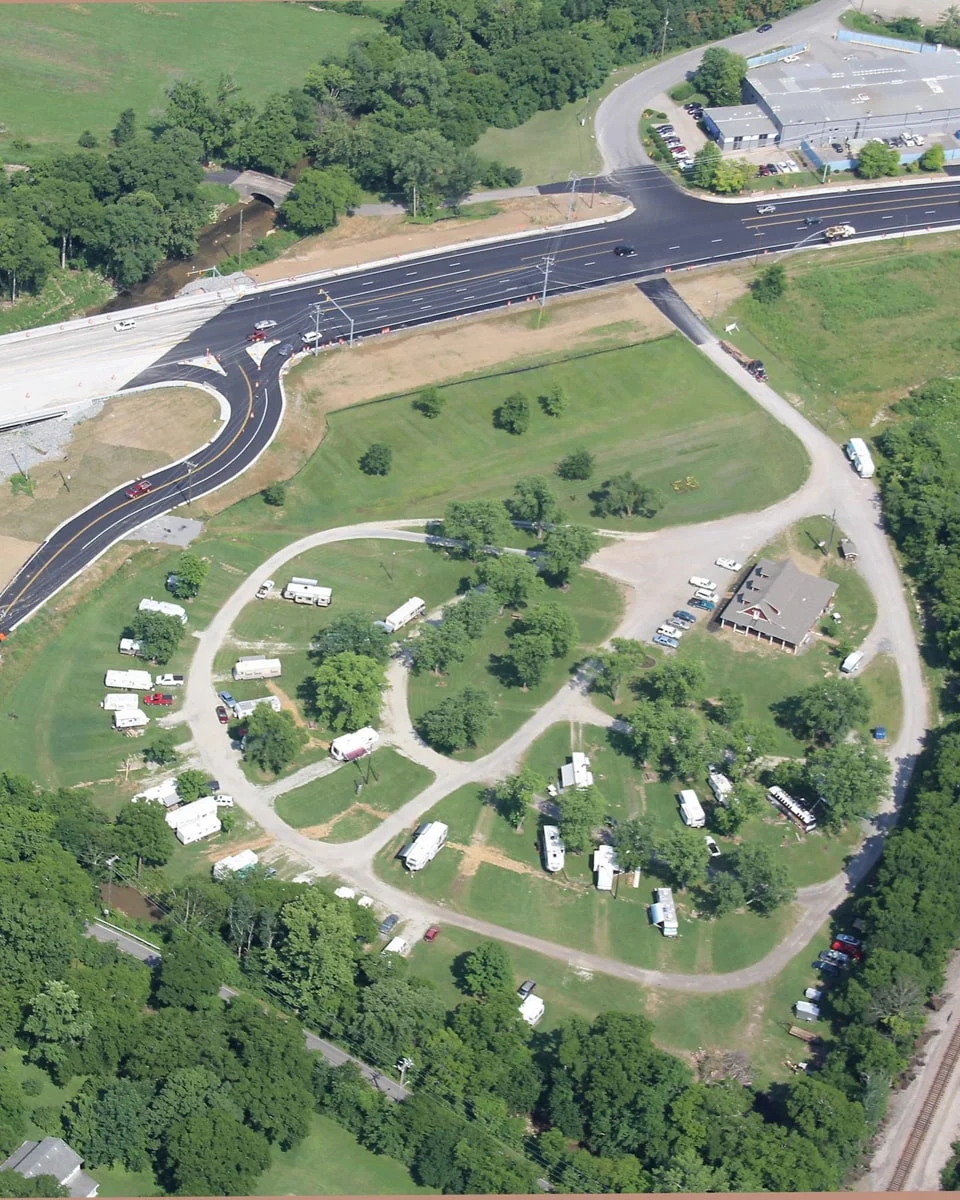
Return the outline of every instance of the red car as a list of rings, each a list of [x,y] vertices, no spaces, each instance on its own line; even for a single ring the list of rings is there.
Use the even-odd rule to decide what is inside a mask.
[[[424,935],[423,941],[431,943],[436,939],[441,929],[435,925],[428,928]]]
[[[174,695],[158,693],[144,695],[143,700],[144,705],[157,706],[172,706],[174,702]]]
[[[247,341],[250,343],[262,342],[266,336],[262,330],[256,330],[247,335]]]
[[[831,949],[838,951],[858,960],[862,959],[863,955],[862,949],[846,941],[837,939],[831,943]]]
[[[221,725],[227,725],[229,722],[229,717],[226,708],[222,705],[218,705],[216,708],[216,715]]]
[[[130,499],[135,499],[151,491],[152,487],[152,483],[143,479],[142,478],[126,489],[126,496]]]

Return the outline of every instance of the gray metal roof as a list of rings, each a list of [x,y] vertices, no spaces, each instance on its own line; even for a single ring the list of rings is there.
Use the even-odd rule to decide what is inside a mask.
[[[705,113],[726,138],[740,137],[755,137],[766,132],[772,139],[778,135],[780,129],[763,109],[755,105],[706,108]]]
[[[758,96],[783,125],[820,121],[827,122],[882,116],[910,116],[960,106],[960,52],[945,47],[939,53],[910,54],[858,44],[817,38],[811,40],[810,49],[793,62],[781,61],[752,69],[747,80]]]
[[[0,1165],[0,1170],[14,1170],[26,1178],[31,1178],[41,1175],[53,1175],[60,1183],[65,1183],[79,1170],[84,1160],[60,1138],[46,1137],[40,1142],[26,1141],[4,1161]]]
[[[797,646],[801,644],[816,620],[831,601],[838,588],[837,583],[801,572],[789,559],[779,564],[767,559],[760,559],[747,575],[741,586],[721,612],[720,619]]]

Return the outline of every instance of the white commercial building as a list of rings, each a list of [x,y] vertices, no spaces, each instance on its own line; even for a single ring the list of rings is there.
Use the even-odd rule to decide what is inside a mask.
[[[447,824],[437,821],[425,823],[404,853],[405,866],[411,871],[418,871],[427,865],[436,855],[445,843],[448,832]]]
[[[650,907],[650,915],[651,923],[660,927],[664,935],[668,937],[677,937],[679,930],[675,902],[671,888],[661,887],[654,890],[654,902]]]
[[[590,769],[590,759],[586,754],[579,752],[573,752],[569,761],[562,766],[559,771],[559,786],[561,791],[568,787],[585,788],[593,785],[594,779]]]
[[[692,828],[702,828],[705,824],[705,812],[695,791],[691,789],[684,789],[678,795],[681,816],[685,824]]]
[[[281,675],[281,663],[279,659],[260,656],[247,656],[239,658],[232,670],[233,678],[238,681],[277,677]]]
[[[138,606],[138,612],[149,612],[178,618],[182,624],[186,624],[188,620],[185,608],[180,605],[164,601],[157,601],[152,598],[142,598]]]
[[[341,735],[332,741],[330,747],[330,756],[338,762],[350,762],[363,757],[371,753],[379,739],[379,733],[371,727],[364,727],[354,732]]]
[[[426,610],[425,601],[419,597],[413,597],[388,615],[382,623],[383,627],[390,633],[394,633],[413,620],[424,615]]]
[[[543,841],[544,864],[547,871],[552,873],[560,871],[565,867],[565,846],[560,836],[559,828],[554,825],[544,825],[542,830]]]
[[[256,866],[259,861],[257,853],[250,849],[245,849],[233,855],[228,856],[213,863],[212,871],[214,879],[218,881],[231,874],[243,874]]]

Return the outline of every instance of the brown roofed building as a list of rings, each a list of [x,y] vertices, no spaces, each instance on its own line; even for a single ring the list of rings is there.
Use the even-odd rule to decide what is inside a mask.
[[[746,575],[732,598],[722,610],[718,618],[721,625],[742,634],[766,641],[796,654],[810,638],[810,632],[816,620],[832,607],[838,584],[803,572],[788,560],[778,563],[761,558]]]

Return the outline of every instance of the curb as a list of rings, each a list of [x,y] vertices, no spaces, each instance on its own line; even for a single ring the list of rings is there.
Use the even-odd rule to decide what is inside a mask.
[[[680,189],[687,195],[711,203],[724,205],[749,203],[754,199],[764,202],[773,201],[779,198],[785,200],[810,196],[834,195],[838,197],[901,186],[909,188],[923,185],[938,184],[942,185],[958,182],[956,178],[945,174],[935,174],[918,177],[902,177],[868,181],[857,184],[847,184],[842,187],[824,185],[806,188],[758,190],[732,198],[720,197],[710,194]]]

